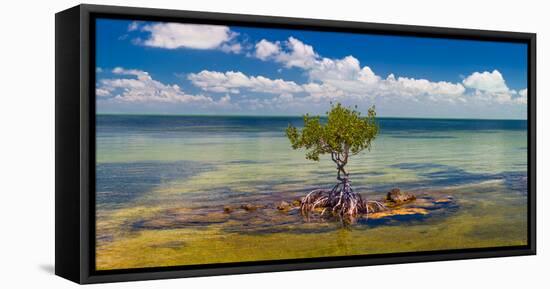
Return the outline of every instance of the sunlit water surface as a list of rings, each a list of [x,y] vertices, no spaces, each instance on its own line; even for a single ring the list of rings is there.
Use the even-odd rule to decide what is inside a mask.
[[[300,126],[302,120],[298,117],[147,116],[97,115],[96,262],[97,270],[299,258],[522,245],[527,243],[527,137],[525,121],[477,120],[380,119],[381,134],[377,138],[372,149],[353,157],[348,165],[354,189],[368,199],[379,199],[392,188],[428,195],[434,198],[452,196],[455,201],[452,205],[427,215],[375,220],[360,220],[350,228],[344,228],[338,222],[305,220],[297,211],[279,212],[275,209],[278,202],[295,200],[315,188],[328,188],[335,184],[336,169],[328,156],[318,162],[306,161],[303,151],[293,151],[283,131],[289,123]],[[238,209],[241,204],[260,204],[266,208],[249,212]],[[224,207],[237,208],[230,214],[223,211]]]

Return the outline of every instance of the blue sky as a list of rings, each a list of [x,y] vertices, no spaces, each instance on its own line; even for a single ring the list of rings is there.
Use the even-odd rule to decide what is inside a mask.
[[[379,116],[419,117],[526,119],[527,106],[527,48],[525,44],[374,35],[296,30],[151,22],[99,19],[97,23],[96,88],[98,113],[210,114],[269,115],[298,115],[306,113],[324,113],[333,101],[358,106],[362,111],[375,104]]]

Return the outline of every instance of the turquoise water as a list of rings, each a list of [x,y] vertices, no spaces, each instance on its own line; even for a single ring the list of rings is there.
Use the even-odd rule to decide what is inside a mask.
[[[238,219],[221,217],[220,222],[183,222],[177,226],[168,221],[165,230],[138,225],[151,220],[165,220],[166,210],[186,208],[198,214],[213,212],[224,206],[251,203],[272,204],[280,201],[298,198],[314,188],[329,187],[335,183],[336,169],[328,156],[318,162],[306,161],[303,151],[293,151],[283,131],[289,123],[300,127],[301,117],[176,116],[145,116],[97,115],[97,171],[98,263],[106,268],[135,267],[231,261],[210,256],[193,259],[166,259],[158,256],[167,248],[150,242],[183,242],[187,245],[171,249],[186,254],[200,247],[201,241],[178,235],[186,230],[209,230],[210,240],[227,236],[254,235],[243,241],[254,246],[263,242],[280,242],[277,236],[288,238],[317,238],[313,234],[298,230],[312,225],[298,218],[278,222],[260,215],[260,221],[250,224]],[[526,237],[527,144],[527,122],[519,120],[456,120],[379,118],[381,132],[371,150],[353,157],[347,166],[355,191],[373,199],[381,198],[388,190],[396,187],[416,193],[427,192],[434,195],[452,195],[457,201],[456,207],[441,216],[394,224],[404,236],[415,233],[431,234],[444,227],[437,239],[419,241],[413,245],[375,246],[376,240],[382,240],[391,228],[375,227],[376,222],[359,222],[352,233],[343,233],[333,226],[319,234],[328,234],[349,245],[349,251],[336,253],[324,248],[313,249],[304,256],[385,252],[508,245],[525,243]],[[124,253],[123,246],[146,246],[150,258],[112,262]],[[250,260],[300,257],[301,251],[248,256]],[[373,248],[357,247],[357,238],[372,238]],[[222,246],[219,250],[239,250]],[[360,234],[351,238],[341,234]]]

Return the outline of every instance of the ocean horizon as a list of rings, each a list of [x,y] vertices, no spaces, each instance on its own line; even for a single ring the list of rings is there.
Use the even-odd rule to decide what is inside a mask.
[[[242,117],[275,118],[303,118],[304,115],[284,115],[272,114],[274,115],[266,114],[186,114],[188,113],[180,114],[158,113],[137,113],[97,112],[95,116],[156,116],[179,117]],[[498,120],[507,121],[523,121],[527,122],[529,120],[522,118],[472,118],[450,117],[426,117],[404,116],[381,116],[377,115],[377,119],[407,119],[430,120],[478,120],[482,121],[489,120],[500,121]],[[316,115],[314,114],[308,114],[311,116],[318,116],[323,119],[327,117],[325,114]]]

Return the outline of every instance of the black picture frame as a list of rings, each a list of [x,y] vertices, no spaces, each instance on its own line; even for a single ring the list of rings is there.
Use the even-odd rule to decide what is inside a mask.
[[[55,17],[55,92],[56,154],[55,233],[55,274],[78,283],[93,283],[247,273],[390,264],[480,258],[528,255],[536,255],[536,33],[525,33],[447,28],[310,19],[232,14],[95,5],[84,4],[57,13]],[[383,254],[360,256],[326,257],[320,258],[247,262],[101,271],[95,271],[95,77],[95,28],[94,21],[97,17],[123,19],[165,21],[301,29],[323,31],[334,31],[409,36],[527,43],[528,49],[528,245],[524,246]]]

